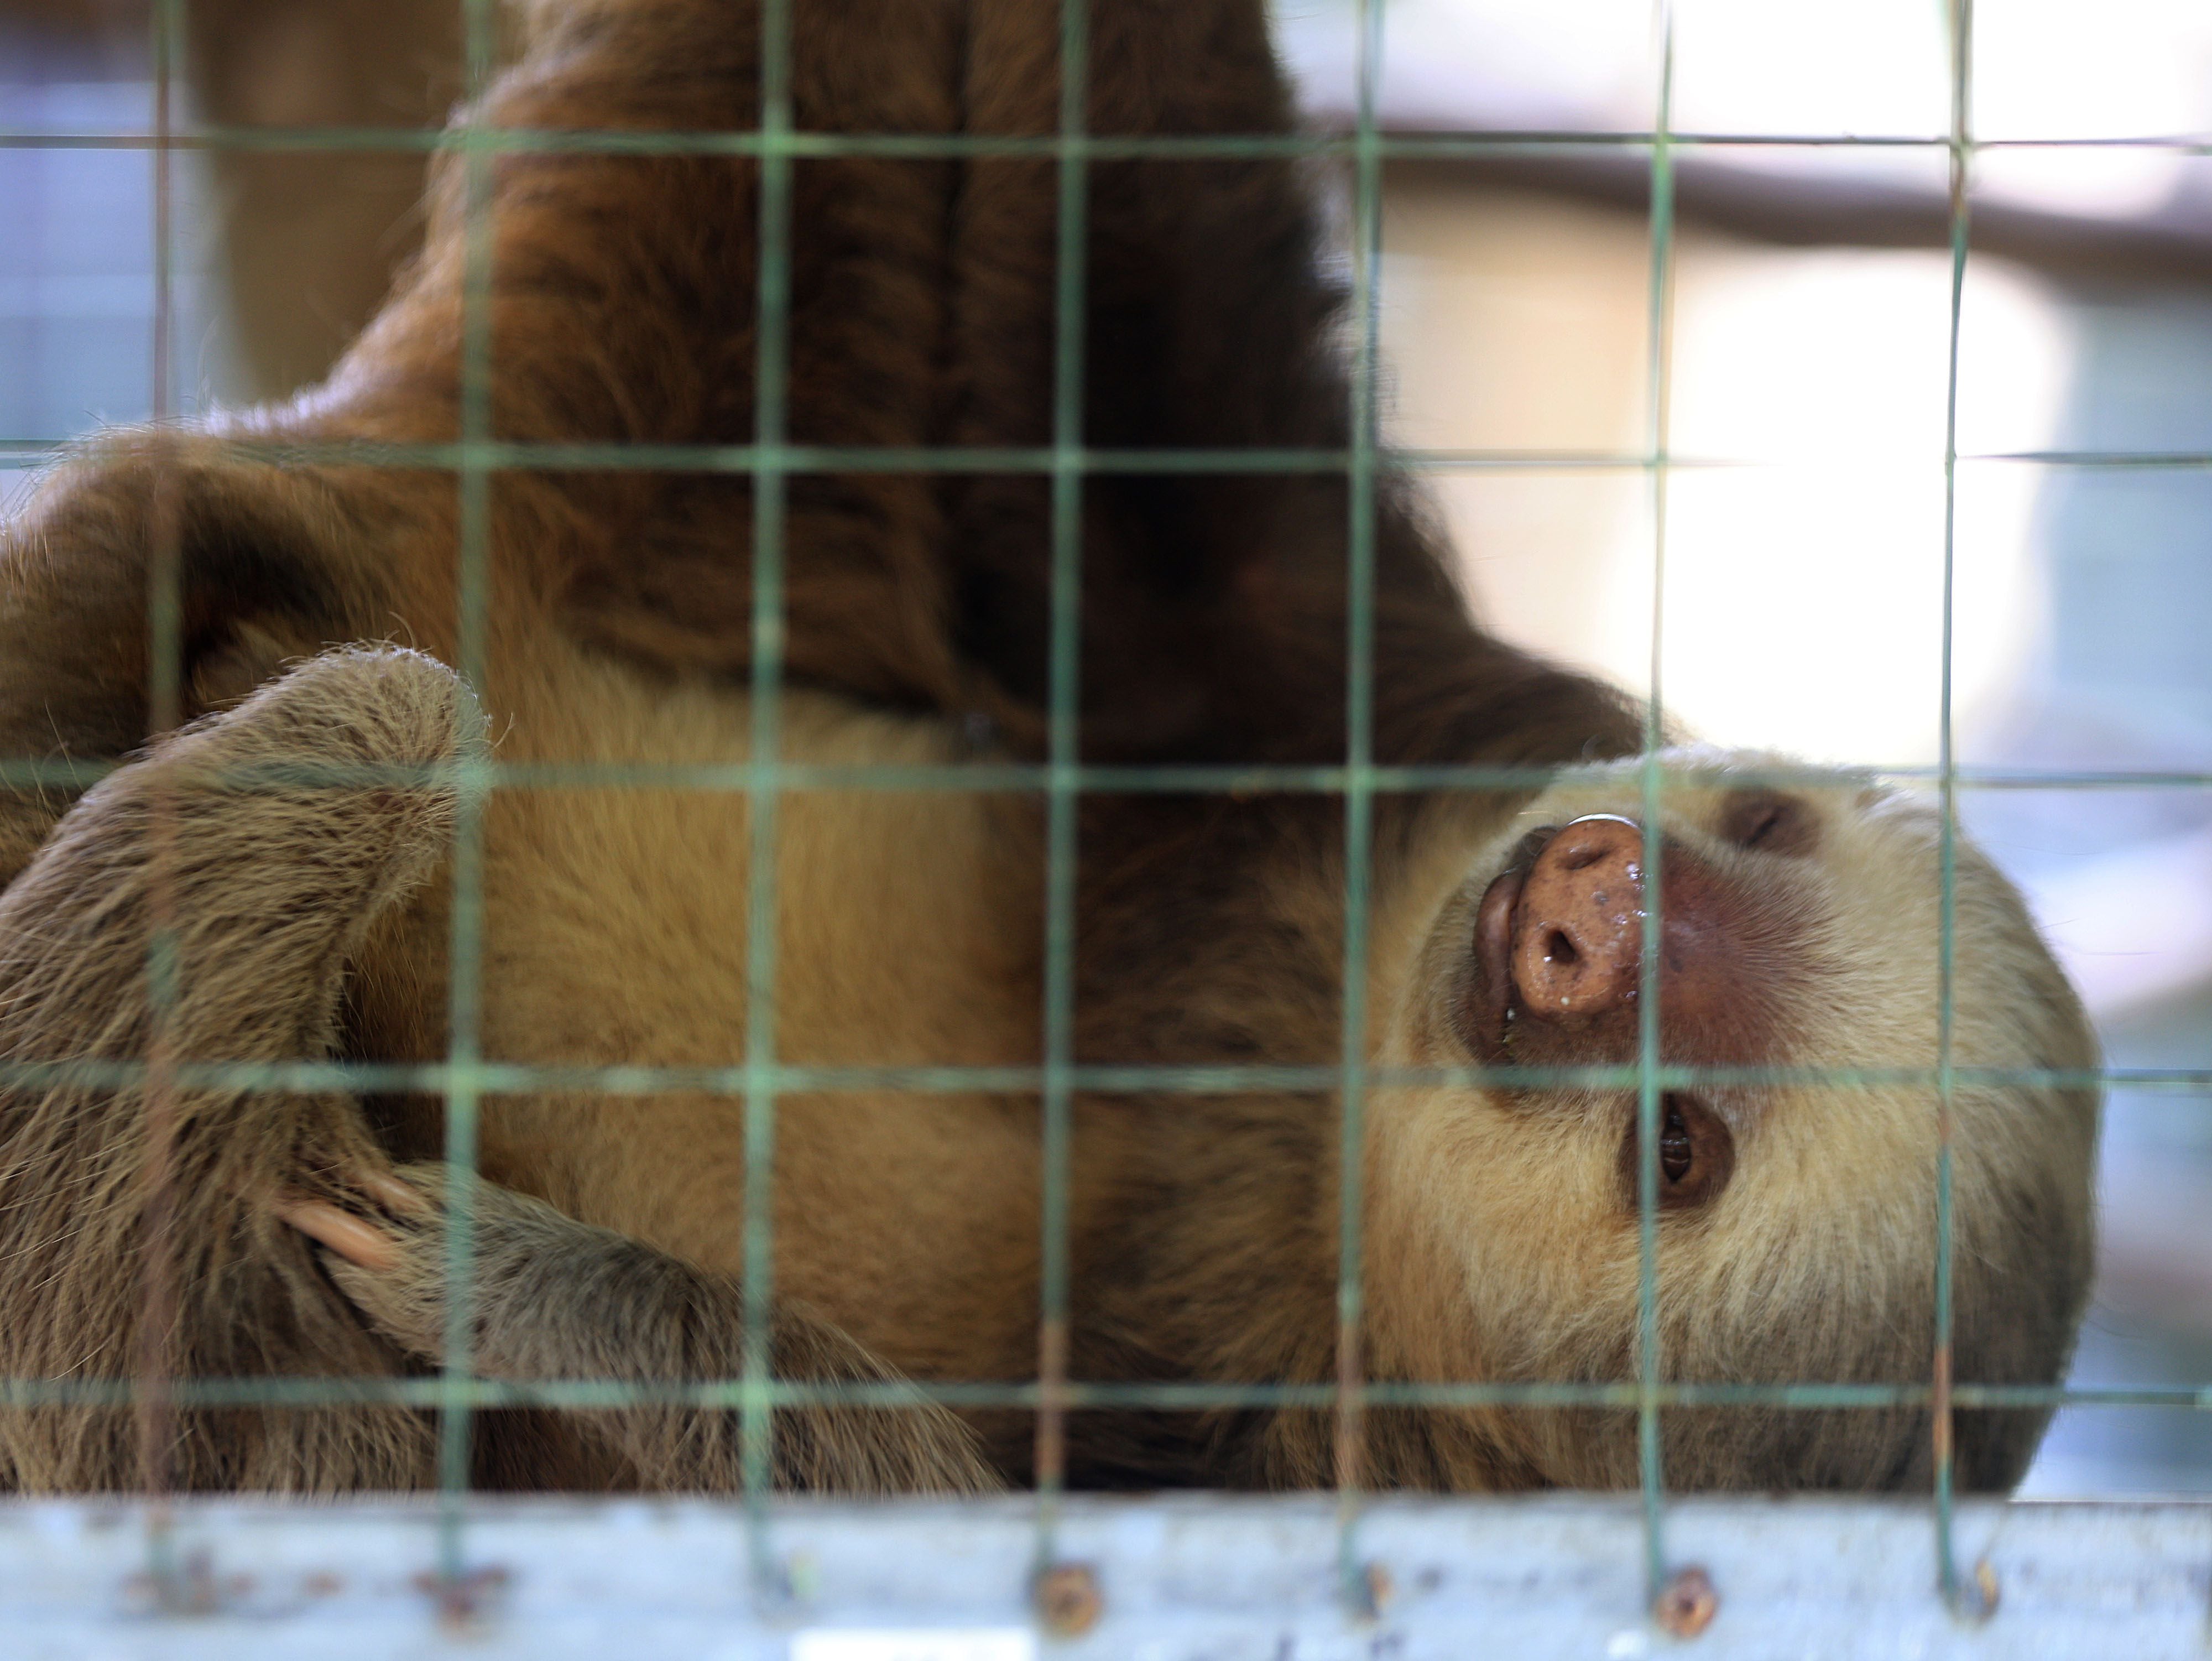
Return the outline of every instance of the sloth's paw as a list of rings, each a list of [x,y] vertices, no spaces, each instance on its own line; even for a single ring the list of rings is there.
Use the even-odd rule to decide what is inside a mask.
[[[443,1362],[448,1335],[447,1285],[453,1266],[452,1183],[443,1164],[417,1164],[392,1173],[353,1172],[349,1181],[361,1210],[295,1194],[283,1197],[275,1208],[284,1220],[319,1243],[331,1279],[376,1329],[400,1348],[429,1362]],[[465,1250],[472,1309],[471,1366],[477,1372],[497,1376],[507,1369],[495,1336],[507,1324],[498,1317],[535,1264],[544,1262],[578,1224],[543,1202],[479,1179],[473,1187]]]

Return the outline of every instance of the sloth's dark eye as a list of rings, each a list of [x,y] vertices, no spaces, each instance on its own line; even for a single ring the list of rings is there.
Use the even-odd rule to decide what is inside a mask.
[[[1690,1174],[1693,1166],[1694,1153],[1692,1138],[1684,1122],[1676,1098],[1670,1095],[1666,1100],[1664,1122],[1660,1138],[1660,1171],[1668,1184],[1680,1184]]]
[[[1663,1210],[1676,1210],[1705,1206],[1717,1197],[1732,1176],[1735,1160],[1733,1137],[1724,1120],[1699,1098],[1686,1092],[1668,1092],[1661,1101],[1658,1146],[1658,1203]],[[1640,1179],[1638,1129],[1632,1104],[1630,1123],[1621,1147],[1620,1174],[1626,1209],[1632,1214],[1637,1209]]]
[[[1755,791],[1732,794],[1723,811],[1716,830],[1722,838],[1738,847],[1784,856],[1802,856],[1811,854],[1819,841],[1820,823],[1814,812],[1802,800],[1772,791]]]

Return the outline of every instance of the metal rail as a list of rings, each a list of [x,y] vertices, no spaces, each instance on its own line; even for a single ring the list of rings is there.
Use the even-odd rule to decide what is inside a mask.
[[[149,1507],[117,1501],[16,1502],[0,1508],[0,1648],[13,1658],[246,1661],[263,1656],[690,1657],[763,1661],[1020,1661],[1056,1656],[1179,1661],[1462,1661],[1477,1657],[1855,1658],[2202,1657],[2212,1579],[2212,1505],[1961,1502],[1954,1518],[1961,1573],[1984,1613],[1954,1615],[1935,1586],[1925,1500],[1672,1499],[1667,1542],[1676,1570],[1655,1612],[1645,1605],[1642,1506],[1633,1494],[1474,1500],[1376,1499],[1363,1506],[1352,1535],[1364,1595],[1347,1596],[1338,1572],[1340,1517],[1333,1497],[1063,1498],[1057,1502],[1055,1567],[1037,1578],[1035,1500],[858,1504],[778,1500],[767,1511],[769,1584],[755,1581],[743,1506],[706,1502],[467,1500],[466,1559],[456,1578],[441,1574],[435,1502],[181,1501],[165,1506],[170,1579],[148,1573]]]

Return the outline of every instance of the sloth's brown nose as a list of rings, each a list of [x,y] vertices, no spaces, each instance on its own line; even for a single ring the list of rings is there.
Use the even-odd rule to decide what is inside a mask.
[[[1585,1065],[1631,1059],[1638,1053],[1645,910],[1661,912],[1658,978],[1661,1058],[1670,1064],[1751,1065],[1774,1058],[1778,995],[1807,976],[1801,938],[1814,913],[1809,899],[1747,886],[1677,837],[1665,839],[1658,884],[1644,868],[1643,827],[1624,816],[1597,814],[1530,834],[1522,859],[1490,882],[1475,912],[1472,970],[1459,1017],[1463,1037],[1477,1058],[1497,1064]]]
[[[1626,818],[1604,814],[1573,821],[1552,837],[1528,872],[1516,909],[1510,956],[1510,973],[1523,1012],[1538,1019],[1571,1024],[1632,1005],[1638,995],[1644,923],[1643,830]]]

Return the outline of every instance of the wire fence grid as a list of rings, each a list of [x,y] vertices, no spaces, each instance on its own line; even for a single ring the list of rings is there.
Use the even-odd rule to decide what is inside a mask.
[[[1357,109],[1350,132],[1109,138],[1085,131],[1090,33],[1087,0],[1060,0],[1059,131],[1034,137],[813,133],[793,125],[791,0],[761,0],[760,125],[757,131],[639,133],[494,130],[473,114],[494,71],[497,0],[463,0],[470,113],[447,129],[184,127],[171,100],[187,0],[155,0],[152,127],[144,134],[0,131],[0,148],[143,148],[156,180],[155,417],[171,416],[174,167],[179,154],[212,150],[456,152],[462,161],[466,229],[459,436],[450,445],[241,444],[270,459],[449,470],[459,496],[459,674],[477,683],[486,666],[491,482],[505,470],[677,470],[744,474],[752,481],[753,605],[750,760],[722,766],[515,764],[469,758],[427,773],[457,790],[447,1059],[421,1067],[349,1062],[213,1066],[164,1062],[8,1065],[0,1081],[422,1092],[442,1098],[453,1181],[446,1368],[434,1379],[0,1380],[0,1402],[253,1406],[396,1401],[438,1411],[441,1431],[435,1576],[446,1589],[471,1585],[471,1415],[490,1406],[680,1402],[738,1412],[743,1427],[744,1555],[757,1586],[788,1578],[774,1536],[798,1514],[770,1506],[772,1413],[792,1403],[929,1401],[1035,1413],[1036,1491],[1024,1510],[1034,1574],[1065,1561],[1071,1502],[1065,1494],[1065,1415],[1078,1407],[1310,1407],[1335,1415],[1334,1579],[1345,1609],[1375,1605],[1364,1519],[1389,1512],[1361,1488],[1362,1411],[1400,1405],[1633,1408],[1640,1446],[1636,1537],[1644,1607],[1662,1597],[1680,1565],[1658,1432],[1670,1406],[1927,1407],[1936,1441],[1926,1546],[1943,1603],[1966,1614],[1987,1599],[1963,1556],[1948,1448],[1950,1414],[1961,1407],[2155,1405],[2212,1410],[2212,1388],[2094,1389],[1954,1383],[1950,1363],[1952,1096],[1963,1086],[2021,1080],[2203,1092],[2212,1068],[2025,1074],[1954,1065],[1951,1037],[1957,797],[1963,789],[2207,788],[2212,772],[2039,772],[1962,767],[1953,756],[1950,670],[1956,477],[1962,464],[2136,469],[2212,467],[2212,453],[1961,453],[1958,445],[1959,337],[1977,153],[1972,119],[1972,0],[1952,0],[1949,131],[1905,139],[1672,131],[1673,22],[1657,0],[1657,119],[1648,131],[1386,133],[1377,110],[1385,6],[1356,0]],[[1936,1068],[1819,1073],[1838,1088],[1908,1081],[1932,1086],[1940,1104],[1935,1316],[1925,1385],[1692,1384],[1664,1378],[1657,1319],[1658,1127],[1663,1092],[1692,1082],[1784,1082],[1801,1070],[1668,1068],[1658,1055],[1659,907],[1644,916],[1638,1062],[1631,1068],[1552,1068],[1537,1080],[1633,1088],[1639,1129],[1639,1375],[1626,1384],[1391,1384],[1364,1378],[1362,1143],[1367,1095],[1379,1084],[1486,1081],[1499,1070],[1381,1068],[1366,1056],[1369,853],[1376,794],[1407,789],[1532,788],[1550,770],[1380,766],[1371,748],[1376,499],[1379,471],[1629,471],[1648,478],[1655,578],[1642,786],[1645,869],[1662,866],[1662,618],[1669,476],[1678,470],[1747,465],[1726,457],[1674,454],[1668,441],[1674,158],[1686,150],[1850,145],[1923,148],[1948,156],[1951,210],[1942,703],[1936,764],[1869,771],[1933,786],[1943,806],[1940,1038]],[[1386,161],[1578,147],[1642,152],[1650,166],[1646,442],[1630,453],[1383,448],[1378,412],[1382,170]],[[1341,1104],[1335,1383],[1112,1385],[1069,1377],[1069,1170],[1076,1092],[1215,1092],[1331,1088]],[[1077,748],[1082,500],[1090,475],[1178,472],[1342,475],[1349,484],[1346,749],[1341,765],[1299,768],[1084,765]],[[767,1336],[776,1272],[771,1224],[777,1101],[786,1094],[882,1089],[1034,1092],[1042,1105],[1042,1310],[1034,1383],[822,1385],[774,1378]],[[743,1374],[703,1384],[504,1383],[474,1375],[469,1312],[480,1103],[487,1094],[550,1087],[595,1089],[612,1113],[628,1098],[672,1088],[723,1094],[742,1104],[745,1158]],[[1040,473],[1051,486],[1048,755],[1037,765],[830,766],[781,760],[786,484],[809,472]],[[1323,157],[1351,175],[1351,441],[1343,450],[1133,451],[1090,448],[1083,425],[1088,165],[1112,159]],[[793,164],[804,159],[848,156],[1050,159],[1059,178],[1051,441],[1030,448],[893,450],[793,445],[787,430]],[[730,156],[758,162],[756,441],[737,446],[524,443],[496,439],[491,418],[492,167],[507,152]],[[482,1050],[483,810],[491,793],[580,784],[723,791],[750,802],[746,1042],[741,1062],[724,1068],[564,1068],[488,1062]],[[1073,1047],[1076,810],[1088,792],[1297,791],[1340,797],[1346,858],[1340,1059],[1334,1067],[1079,1065]],[[1030,792],[1044,802],[1047,859],[1043,1051],[1036,1068],[793,1066],[776,1054],[778,801],[787,791]],[[183,693],[179,557],[173,515],[154,561],[155,728],[175,726]],[[146,1567],[172,1607],[188,1607],[192,1570],[178,1545],[173,1508],[147,1512]],[[82,786],[104,770],[82,764],[1,759],[0,784]],[[31,465],[60,451],[59,435],[0,435],[0,465]],[[2118,142],[2203,156],[2212,143],[2178,136]],[[2083,142],[2003,140],[2004,149]],[[1778,767],[1771,782],[1814,776]]]

